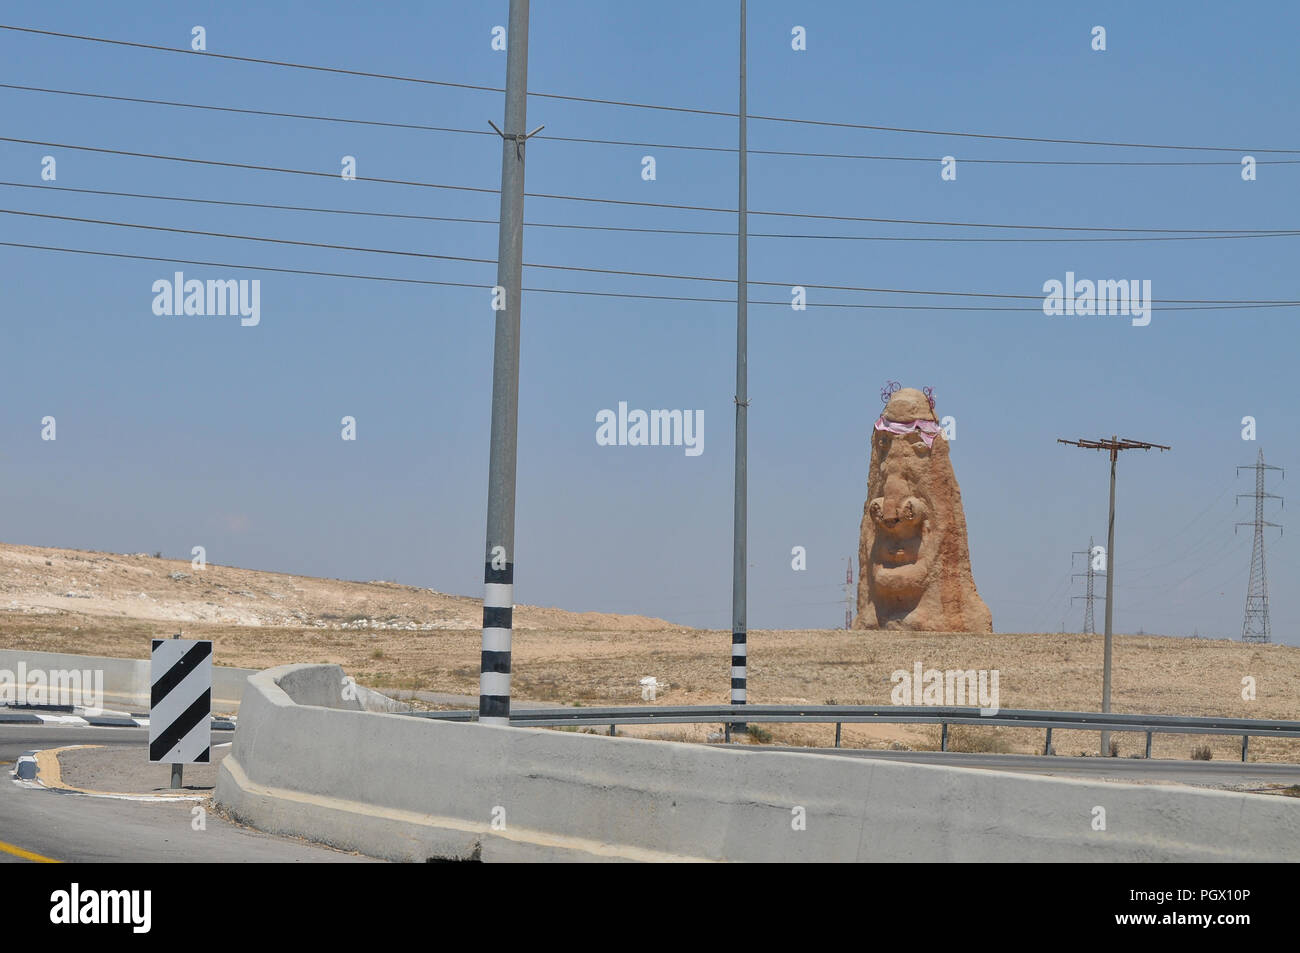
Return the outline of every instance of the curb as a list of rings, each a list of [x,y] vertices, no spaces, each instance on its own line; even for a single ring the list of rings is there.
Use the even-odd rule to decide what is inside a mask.
[[[43,711],[0,709],[0,725],[26,724],[30,725],[47,724],[75,727],[119,727],[123,728],[148,727],[150,722],[147,714],[132,715],[118,714],[91,715],[87,714],[56,714]],[[214,731],[233,731],[236,727],[235,718],[227,716],[213,716],[209,727]]]
[[[14,767],[13,777],[19,780],[35,780],[38,770],[35,750],[29,750],[20,755]]]
[[[16,780],[33,782],[51,793],[146,802],[206,801],[210,795],[206,793],[195,793],[191,791],[157,792],[151,794],[98,791],[74,786],[63,781],[59,755],[68,751],[87,748],[101,748],[96,745],[67,745],[56,748],[27,750],[18,758],[12,777]]]

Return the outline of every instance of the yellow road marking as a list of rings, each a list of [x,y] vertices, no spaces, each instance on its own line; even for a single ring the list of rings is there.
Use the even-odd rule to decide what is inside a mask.
[[[50,788],[66,788],[61,779],[61,772],[58,758],[59,752],[86,747],[98,747],[100,746],[77,745],[39,751],[35,755],[38,767],[38,780],[44,786]]]
[[[0,842],[0,851],[32,862],[41,863],[61,863],[61,861],[38,854],[4,842]]]

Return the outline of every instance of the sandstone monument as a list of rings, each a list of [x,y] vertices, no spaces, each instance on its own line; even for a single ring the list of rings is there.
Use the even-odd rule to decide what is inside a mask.
[[[991,613],[978,594],[971,573],[966,527],[960,492],[950,460],[948,445],[935,415],[932,398],[922,391],[891,384],[881,394],[888,402],[874,428],[865,504],[860,533],[856,629],[896,629],[922,631],[992,633]]]

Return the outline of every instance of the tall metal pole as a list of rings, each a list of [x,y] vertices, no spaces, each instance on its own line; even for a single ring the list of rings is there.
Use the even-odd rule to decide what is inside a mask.
[[[529,0],[510,0],[501,183],[497,285],[504,290],[503,307],[496,311],[485,568],[485,576],[479,709],[479,723],[505,725],[509,722],[514,559],[515,499],[517,448],[518,383],[527,90]]]
[[[1117,435],[1112,435],[1111,453],[1108,538],[1106,556],[1106,592],[1102,712],[1110,713],[1111,693],[1113,614],[1113,588],[1115,576],[1114,557],[1115,502],[1116,482],[1116,468],[1119,451]],[[1110,745],[1110,731],[1102,731],[1101,736],[1101,756],[1108,756]]]
[[[1089,449],[1109,451],[1111,460],[1108,531],[1106,553],[1106,597],[1102,712],[1110,712],[1112,659],[1113,617],[1113,592],[1115,575],[1114,560],[1116,469],[1119,452],[1125,450],[1148,449],[1170,450],[1169,446],[1113,436],[1108,440],[1072,440],[1058,439],[1058,443]],[[1101,730],[1101,754],[1106,757],[1109,753],[1110,731]]]
[[[737,315],[735,486],[733,528],[733,572],[731,701],[733,705],[745,705],[747,697],[747,413],[747,88],[746,71],[746,0],[740,1],[739,85],[739,165]],[[743,722],[733,725],[733,731],[745,732],[748,728]]]

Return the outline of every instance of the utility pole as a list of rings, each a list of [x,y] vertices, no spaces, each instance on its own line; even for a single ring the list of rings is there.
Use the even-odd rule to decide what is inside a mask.
[[[746,67],[746,0],[740,1],[739,80],[739,166],[737,300],[737,327],[735,471],[733,530],[733,567],[731,701],[733,706],[743,706],[747,699],[747,379],[747,90]],[[730,728],[734,732],[747,732],[747,724],[737,723]]]
[[[1082,634],[1096,634],[1094,616],[1094,602],[1096,598],[1094,587],[1095,576],[1106,574],[1096,572],[1094,564],[1094,540],[1090,536],[1088,550],[1082,553],[1075,551],[1071,556],[1084,555],[1086,560],[1087,572],[1073,574],[1072,578],[1086,577],[1086,595],[1082,597],[1077,596],[1072,597],[1072,601],[1082,598],[1086,600],[1084,620]]]
[[[1242,469],[1254,469],[1257,475],[1254,494],[1237,494],[1237,501],[1243,496],[1253,496],[1255,500],[1255,516],[1253,521],[1247,523],[1239,522],[1234,525],[1234,535],[1238,526],[1249,525],[1254,526],[1254,538],[1251,563],[1242,633],[1242,642],[1270,642],[1271,637],[1264,549],[1264,528],[1269,527],[1283,528],[1278,524],[1266,521],[1263,517],[1264,500],[1268,498],[1284,499],[1277,495],[1265,492],[1265,470],[1276,470],[1285,472],[1282,468],[1265,464],[1261,447],[1257,454],[1257,462],[1253,466],[1236,468],[1239,476]]]
[[[502,152],[497,287],[493,289],[493,306],[496,310],[486,544],[479,712],[480,724],[505,725],[509,724],[514,561],[515,504],[524,179],[525,140],[538,132],[526,133],[529,0],[510,0],[504,131],[492,124],[502,139]]]
[[[1103,439],[1095,441],[1083,439],[1076,441],[1058,439],[1058,443],[1084,448],[1109,451],[1111,464],[1110,471],[1109,515],[1106,557],[1107,562],[1102,711],[1107,714],[1110,710],[1112,659],[1113,619],[1114,552],[1116,467],[1119,453],[1124,450],[1139,449],[1148,450],[1154,448],[1163,451],[1172,449],[1168,446],[1113,436],[1109,440]],[[1102,731],[1101,736],[1101,756],[1109,755],[1109,731]]]

